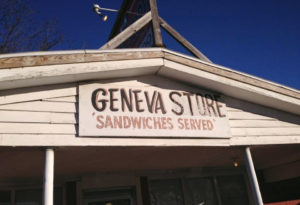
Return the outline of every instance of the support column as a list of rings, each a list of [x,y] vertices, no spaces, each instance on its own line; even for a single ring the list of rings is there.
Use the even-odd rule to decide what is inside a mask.
[[[250,182],[252,191],[254,195],[255,199],[257,205],[263,205],[263,202],[259,186],[255,170],[251,154],[249,146],[245,148],[245,153],[246,163],[248,175]]]
[[[47,148],[45,151],[45,155],[44,172],[44,176],[43,195],[43,205],[53,205],[53,195],[54,191],[53,187],[54,179],[54,152],[53,148]]]

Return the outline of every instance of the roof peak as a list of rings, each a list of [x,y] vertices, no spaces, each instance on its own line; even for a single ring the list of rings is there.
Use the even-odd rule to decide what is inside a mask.
[[[109,39],[107,43],[103,45],[100,49],[130,48],[143,47],[165,47],[162,36],[161,27],[173,38],[182,46],[190,52],[196,57],[202,60],[207,62],[211,62],[204,54],[195,47],[177,31],[162,18],[159,16],[158,11],[156,0],[124,0],[113,28]]]

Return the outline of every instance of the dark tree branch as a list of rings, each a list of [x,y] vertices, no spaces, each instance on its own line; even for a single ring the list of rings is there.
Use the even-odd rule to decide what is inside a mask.
[[[62,36],[58,29],[58,25],[57,22],[50,21],[42,22],[36,17],[34,12],[30,7],[30,0],[2,0],[0,6],[0,53],[7,53],[27,51],[46,50],[51,49],[62,42]]]

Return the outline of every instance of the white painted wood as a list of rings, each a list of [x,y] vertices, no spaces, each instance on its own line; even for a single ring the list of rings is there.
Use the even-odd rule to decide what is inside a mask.
[[[30,123],[0,123],[0,133],[3,134],[10,134],[8,133],[14,134],[12,133],[19,134],[76,134],[76,129],[75,125],[71,124],[50,124]],[[56,139],[59,140],[61,139]]]
[[[70,50],[66,51],[44,51],[26,52],[20,53],[2,54],[1,53],[0,58],[11,58],[20,57],[33,56],[37,56],[57,55],[74,54],[84,54],[85,52],[85,50]]]
[[[41,85],[64,83],[74,82],[78,81],[96,79],[106,79],[137,76],[154,74],[163,64],[163,58],[157,58],[155,59],[127,60],[119,61],[114,61],[96,62],[88,63],[66,64],[48,66],[44,66],[26,67],[26,69],[21,68],[7,69],[2,69],[0,77],[0,90],[11,88],[22,87],[27,87]],[[66,96],[74,95],[70,93]],[[46,97],[51,98],[52,96]],[[0,100],[1,103],[1,97]]]
[[[286,127],[300,127],[300,125],[295,123],[290,123],[277,120],[230,120],[229,123],[232,128],[261,128],[265,127],[266,128],[270,128],[275,127],[273,128]]]
[[[8,104],[12,103],[23,102],[38,100],[48,98],[61,97],[73,95],[77,95],[77,91],[76,86],[75,84],[64,84],[60,85],[52,85],[40,87],[24,88],[12,90],[0,91],[0,105]]]
[[[233,137],[234,136],[300,136],[300,127],[283,127],[281,128],[233,128],[231,129]]]
[[[190,56],[167,49],[166,50],[165,48],[161,50],[166,54],[170,54],[174,56],[182,57],[186,60],[190,60],[196,62],[202,63],[202,64],[216,68],[220,70],[221,71],[228,71],[228,72],[241,75],[240,81],[242,82],[246,79],[254,79],[259,81],[273,86],[279,88],[283,88],[287,90],[292,91],[299,94],[299,90],[286,86],[281,84],[266,80],[267,79],[260,78],[256,76],[241,72],[227,67],[221,65],[215,64],[211,62],[204,61],[198,58],[191,56]]]
[[[166,139],[159,139],[127,138],[80,138],[75,136],[74,131],[69,130],[74,133],[61,135],[57,134],[12,134],[0,134],[0,146],[235,146],[258,145],[268,145],[291,144],[300,144],[300,136],[262,136],[240,137],[234,137],[229,140],[227,139]],[[64,126],[59,129],[63,131],[66,127]],[[53,125],[51,128],[54,129]],[[72,129],[75,130],[75,127]]]
[[[34,101],[18,103],[2,105],[0,105],[0,110],[22,111],[31,111],[50,112],[57,112],[72,113],[76,113],[76,105],[77,104],[68,102],[52,101],[46,101],[42,100],[44,101]],[[1,115],[0,117],[1,119]]]
[[[63,97],[51,98],[43,99],[43,101],[56,102],[66,102],[73,103],[77,102],[77,96],[66,96],[68,97]]]
[[[271,120],[230,120],[229,123],[232,128],[267,128],[292,127],[299,127],[300,125],[296,123],[291,123],[277,120],[273,119],[275,120],[269,119]]]
[[[43,194],[43,205],[53,205],[54,195],[54,154],[54,150],[50,148],[47,148],[45,151],[44,173]]]
[[[222,77],[228,80],[221,79],[218,83],[219,74],[212,74],[217,78],[214,81],[210,76],[204,75],[198,71],[202,71],[206,74],[210,72],[204,72],[205,69],[201,69],[200,67],[194,68],[191,66],[187,66],[189,69],[182,69],[182,73],[175,68],[169,68],[170,66],[167,59],[166,62],[165,67],[171,71],[166,74],[163,68],[160,74],[186,82],[193,84],[196,86],[206,87],[238,98],[254,102],[286,111],[297,114],[300,114],[299,108],[300,102],[299,97],[299,91],[267,81],[245,74],[220,66],[203,62],[203,61],[170,51],[166,49],[159,49],[165,54],[171,55],[174,57],[179,56],[183,58],[180,62],[192,65],[196,63],[201,63],[205,66],[211,66],[211,68],[216,68],[222,71],[231,72]],[[72,73],[72,69],[69,69],[67,76],[64,76],[63,72],[59,75],[55,77],[49,77],[53,71],[47,69],[53,66],[36,66],[39,67],[43,67],[43,71],[36,71],[41,75],[35,76],[35,80],[32,80],[34,76],[27,75],[26,79],[20,70],[21,76],[15,78],[15,80],[8,80],[7,77],[11,78],[7,72],[9,70],[16,70],[14,69],[1,69],[1,77],[3,72],[4,76],[3,82],[0,78],[0,89],[8,89],[20,87],[24,87],[67,82],[74,82],[84,80],[94,79],[96,75],[90,73],[86,75],[83,73]],[[146,69],[141,72],[132,67],[131,74],[136,76],[139,75],[143,75],[149,71]],[[260,87],[247,83],[252,79],[259,80],[262,84]],[[135,51],[141,52],[145,50],[141,49],[129,49],[127,50],[118,50],[118,52]],[[239,74],[238,80],[230,80],[230,74]],[[104,75],[107,78],[122,77],[122,75]],[[197,70],[198,75],[193,75],[189,70],[190,69]],[[272,90],[264,89],[263,85],[271,86]],[[100,51],[103,52],[116,52],[116,50],[110,50],[108,51]],[[296,96],[294,97],[289,97],[284,93],[290,93],[290,96]],[[26,69],[18,69],[24,71],[31,67],[27,67]],[[45,53],[41,53],[38,55],[48,55]],[[26,54],[23,54],[19,57],[26,56]],[[126,77],[126,72],[122,74]],[[276,90],[281,90],[280,92],[276,92]],[[144,49],[148,51],[152,49]],[[35,53],[31,53],[32,57]],[[148,73],[156,73],[152,71]],[[13,76],[18,74],[17,72]],[[0,96],[2,96],[1,91]]]
[[[173,88],[174,83],[170,83],[167,88],[155,86],[142,87],[130,86],[122,86],[109,83],[97,82],[79,86],[79,136],[93,136],[97,137],[101,136],[156,137],[194,137],[199,138],[203,137],[214,138],[227,138],[231,137],[230,129],[225,111],[225,104],[217,101],[214,97],[214,93],[202,90],[184,86]],[[121,109],[127,106],[123,103],[121,92],[122,88],[126,96],[131,96],[132,100],[131,112],[129,108]],[[105,110],[100,110],[103,106],[100,102],[98,108],[96,106],[100,100],[106,100]],[[112,94],[108,91],[112,89],[116,91]],[[201,96],[209,96],[210,101]],[[103,91],[94,93],[99,89]],[[103,89],[107,92],[104,96]],[[202,93],[197,97],[196,93]],[[209,102],[212,108],[208,108]],[[93,94],[95,98],[92,103]],[[189,95],[188,99],[185,95]],[[153,103],[149,102],[153,100]],[[114,98],[114,100],[109,99]]]
[[[3,58],[25,57],[28,56],[40,56],[57,55],[76,54],[81,54],[100,53],[112,53],[116,52],[116,49],[107,49],[103,50],[95,49],[86,49],[84,50],[77,50],[57,51],[40,51],[28,52],[18,53],[2,54],[0,55],[0,59]],[[158,48],[126,48],[122,49],[118,49],[117,51],[121,53],[132,52],[137,51],[135,52],[148,51],[161,51],[166,50],[168,49]]]
[[[287,136],[281,135],[283,136],[263,136],[239,137],[232,137],[230,140],[230,145],[233,146],[253,145],[267,145],[286,144],[300,144],[300,136]]]
[[[177,139],[171,138],[167,139],[151,138],[114,138],[89,138],[77,137],[75,134],[75,125],[72,129],[70,126],[63,126],[57,127],[53,126],[49,128],[63,131],[65,128],[65,133],[67,133],[67,129],[69,129],[70,134],[61,135],[57,134],[26,134],[26,131],[22,134],[0,134],[0,146],[178,146],[187,146],[191,147],[200,146],[229,146],[229,139]],[[1,123],[0,128],[1,130]]]
[[[227,95],[248,101],[287,111],[296,114],[300,114],[300,99],[295,98],[285,95],[271,91],[242,82],[207,72],[202,70],[187,66],[167,60],[165,60],[165,66],[161,69],[160,69],[158,74],[163,76],[168,77],[179,80],[185,82],[188,78],[188,82],[191,84],[220,92]]]
[[[230,120],[266,120],[275,119],[273,118],[272,118],[265,116],[252,113],[246,112],[228,112],[228,116]]]
[[[0,111],[0,122],[21,122],[42,123],[60,123],[71,124],[75,124],[76,122],[75,114],[71,113],[58,113],[38,112],[17,111]]]
[[[273,109],[269,107],[259,105],[259,104],[252,103],[234,98],[228,96],[224,96],[225,102],[226,103],[228,112],[233,114],[240,115],[237,113],[253,114],[270,117],[270,118],[277,119],[283,121],[294,122],[299,124],[300,126],[300,116],[290,113],[285,112],[277,109]]]

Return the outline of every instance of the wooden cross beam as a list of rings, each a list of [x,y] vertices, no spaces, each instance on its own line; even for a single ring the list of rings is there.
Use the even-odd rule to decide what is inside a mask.
[[[146,25],[152,20],[152,25],[154,40],[154,45],[152,46],[159,47],[164,47],[161,32],[161,27],[175,39],[179,43],[196,57],[201,60],[212,63],[206,56],[195,47],[178,32],[163,19],[158,15],[158,12],[156,0],[149,0],[150,7],[150,11],[136,21],[120,33],[110,40],[104,45],[99,49],[115,49],[128,39],[134,34]]]
[[[114,49],[116,48],[138,31],[146,25],[151,21],[152,17],[151,11],[150,11],[147,13],[135,22],[132,24],[119,34],[105,44],[99,49]]]
[[[160,17],[159,18],[160,24],[162,28],[163,28],[178,42],[184,47],[188,50],[194,55],[200,59],[207,62],[211,62],[206,56],[195,47],[188,41],[179,33],[173,28],[164,20]]]
[[[162,47],[164,46],[162,41],[162,37],[160,27],[160,25],[158,11],[156,0],[149,0],[151,12],[152,18],[152,22],[154,38],[154,46],[158,47]]]

